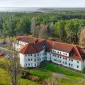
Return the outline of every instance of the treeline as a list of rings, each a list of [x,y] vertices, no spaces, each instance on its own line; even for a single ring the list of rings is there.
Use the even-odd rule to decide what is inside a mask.
[[[80,31],[81,33],[81,28],[85,26],[85,12],[73,12],[69,11],[71,12],[66,11],[68,12],[63,12],[47,13],[28,13],[22,12],[24,13],[12,12],[14,13],[10,12],[1,12],[0,15],[0,36],[3,37],[8,37],[6,36],[10,37],[20,35],[27,35],[32,34],[33,36],[46,38],[51,37],[55,37],[59,38],[63,41],[69,42],[76,43],[78,42]]]
[[[61,40],[69,42],[78,43],[79,39],[80,33],[85,25],[85,20],[81,19],[72,19],[70,20],[59,20],[59,21],[55,23],[54,28],[54,35],[60,38]]]

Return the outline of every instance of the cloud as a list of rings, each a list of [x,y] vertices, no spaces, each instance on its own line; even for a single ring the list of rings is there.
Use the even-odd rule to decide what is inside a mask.
[[[12,3],[13,6],[22,7],[85,7],[85,0],[16,0],[18,1],[14,0],[13,1],[13,5]],[[16,5],[15,6],[15,4],[16,4]]]
[[[12,0],[0,0],[0,7],[12,7]]]
[[[0,0],[0,7],[85,7],[85,0]]]

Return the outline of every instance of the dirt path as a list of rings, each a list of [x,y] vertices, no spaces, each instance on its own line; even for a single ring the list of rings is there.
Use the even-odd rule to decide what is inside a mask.
[[[77,84],[82,84],[85,80],[85,78],[84,78]]]
[[[85,78],[84,78],[80,81],[78,82],[74,80],[75,79],[68,78],[66,75],[62,74],[52,72],[54,73],[51,74],[57,78],[63,79],[64,78],[70,80],[71,80],[71,81],[76,83],[77,82],[78,84],[78,85],[82,84],[85,80]]]

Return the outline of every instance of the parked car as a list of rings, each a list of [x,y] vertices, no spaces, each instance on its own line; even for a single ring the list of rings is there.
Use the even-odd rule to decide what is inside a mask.
[[[4,56],[4,52],[0,51],[0,56]]]

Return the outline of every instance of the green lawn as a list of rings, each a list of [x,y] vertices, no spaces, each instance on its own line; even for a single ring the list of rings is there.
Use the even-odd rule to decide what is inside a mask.
[[[30,72],[31,73],[36,76],[38,76],[41,80],[46,79],[50,77],[51,77],[52,73],[51,75],[51,72],[47,72],[37,69],[39,70],[29,70]]]
[[[82,75],[81,75],[77,73],[76,75],[76,73],[69,70],[67,70],[63,68],[58,67],[52,64],[48,64],[44,66],[44,69],[49,70],[49,71],[45,71],[40,69],[32,69],[34,70],[30,69],[31,70],[28,69],[30,72],[31,73],[34,75],[38,76],[41,80],[47,79],[48,78],[52,76],[52,73],[50,72],[48,72],[51,71],[59,73],[64,74],[69,78],[71,79],[63,79],[65,78],[61,79],[57,78],[56,80],[58,81],[58,85],[78,85],[78,82],[80,82],[81,78],[82,80]],[[8,73],[5,67],[4,69],[1,65],[0,68],[0,85],[10,85],[10,81]],[[38,82],[29,81],[31,80],[21,78],[20,81],[20,85],[42,85],[37,83]],[[4,58],[0,58],[0,62],[3,63],[5,63],[6,62]],[[83,84],[79,84],[80,85],[85,85],[85,82],[81,83]],[[74,80],[73,82],[71,81]]]
[[[78,83],[76,82],[72,82],[71,80],[65,79],[60,79],[59,81],[59,85],[78,85]],[[81,85],[81,84],[80,83],[80,85]]]
[[[5,63],[5,58],[3,57],[0,58],[0,63]]]
[[[44,69],[49,70],[53,72],[55,72],[66,75],[68,77],[76,80],[80,80],[84,77],[82,75],[77,73],[70,70],[64,69],[63,67],[59,67],[53,64],[48,64],[43,67]]]
[[[8,73],[5,67],[4,69],[2,65],[0,65],[0,85],[11,85],[10,82],[11,84],[10,79]],[[27,79],[22,79],[21,77],[20,81],[20,85],[39,85],[41,84],[37,84],[36,82],[31,81]],[[3,64],[6,62],[5,59],[6,58],[0,58],[0,63],[4,63]]]
[[[8,76],[8,74],[6,70],[0,67],[0,85],[10,85],[10,80]]]

